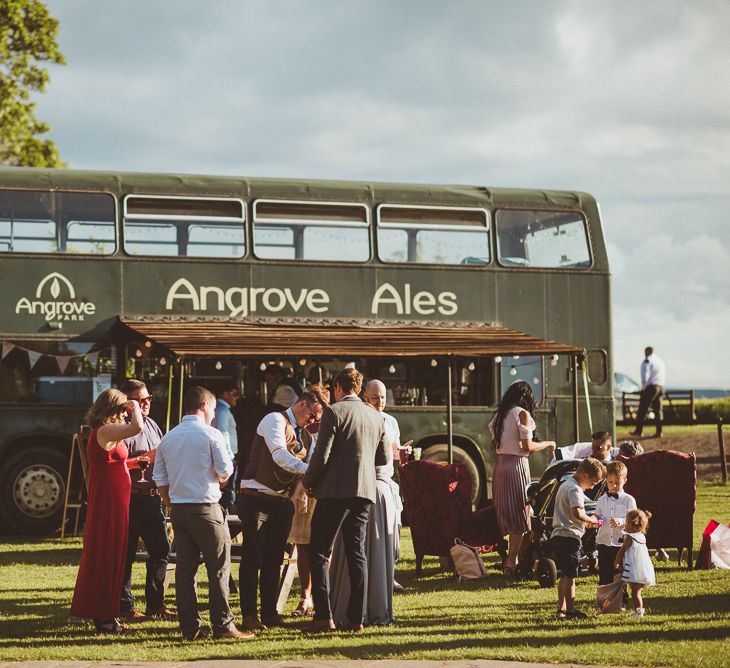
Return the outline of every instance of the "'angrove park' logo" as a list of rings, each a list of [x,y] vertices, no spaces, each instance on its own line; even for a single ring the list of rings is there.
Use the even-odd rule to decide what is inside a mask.
[[[18,300],[15,309],[15,314],[43,315],[46,321],[84,321],[86,316],[94,315],[97,306],[92,302],[76,300],[74,285],[64,276],[56,271],[45,276],[38,284],[35,294],[35,299],[22,298]]]

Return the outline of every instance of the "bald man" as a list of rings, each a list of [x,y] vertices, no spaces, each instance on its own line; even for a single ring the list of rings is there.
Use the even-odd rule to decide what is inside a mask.
[[[393,455],[393,462],[399,461],[400,453],[402,450],[410,454],[411,449],[410,440],[406,445],[401,445],[399,425],[394,417],[384,411],[386,404],[386,386],[379,380],[375,379],[368,382],[364,394],[364,398],[365,402],[380,412],[384,419],[386,436],[388,443],[391,446]],[[403,586],[394,579],[393,582],[393,591],[397,593],[403,593],[405,590]],[[396,552],[395,557],[397,561],[399,549],[399,540],[396,540]],[[400,528],[400,520],[398,520],[398,531]],[[400,508],[397,516],[400,517]]]

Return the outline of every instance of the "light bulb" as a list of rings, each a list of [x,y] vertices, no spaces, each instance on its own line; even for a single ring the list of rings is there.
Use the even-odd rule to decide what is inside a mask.
[[[436,367],[438,364],[437,360],[432,358],[430,363],[432,367]]]
[[[551,357],[551,366],[555,367],[558,363],[558,359],[559,359],[557,354],[553,354]]]
[[[223,365],[222,364],[220,361],[217,361],[215,365],[215,369],[217,370],[221,370]]]
[[[474,362],[470,362],[467,367],[467,368],[469,371],[473,371],[475,370],[475,366]]]
[[[259,366],[260,371],[266,371],[267,367],[266,363],[264,362],[262,362]]]
[[[539,385],[540,383],[540,379],[538,377],[534,377],[533,380],[533,384],[535,385]]]
[[[499,363],[498,364],[502,362],[502,357],[500,356],[496,356],[494,359],[495,363]]]
[[[152,342],[148,340],[146,342],[145,340],[144,346],[147,348],[151,348],[152,346]]]
[[[143,354],[141,350],[140,351],[139,349],[135,351],[135,355],[137,358],[141,358]]]
[[[509,373],[511,376],[515,376],[517,375],[517,371],[515,367],[516,366],[511,366],[510,369]]]
[[[396,371],[396,369],[395,365],[391,364],[388,368],[388,372],[393,375]]]
[[[301,366],[305,366],[307,361],[305,358],[303,358],[299,360],[299,365]]]
[[[165,357],[161,357],[159,361],[159,364],[163,366],[167,364],[167,361]]]
[[[514,360],[518,360],[520,357],[520,355],[514,355],[513,358]]]

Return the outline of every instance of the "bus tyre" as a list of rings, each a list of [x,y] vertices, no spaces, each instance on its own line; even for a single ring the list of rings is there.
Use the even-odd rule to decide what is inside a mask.
[[[542,558],[537,562],[536,575],[540,587],[545,588],[550,588],[554,586],[557,580],[557,568],[555,562],[549,558]]]
[[[462,465],[466,468],[471,484],[471,493],[472,505],[478,508],[483,498],[483,488],[479,468],[470,455],[464,450],[457,446],[453,446],[453,462]],[[444,464],[448,462],[448,446],[445,444],[437,444],[428,447],[423,453],[422,458],[434,462]]]
[[[0,473],[0,518],[8,530],[23,534],[35,534],[46,533],[60,528],[65,497],[67,461],[63,454],[55,450],[42,447],[27,447],[10,457]]]

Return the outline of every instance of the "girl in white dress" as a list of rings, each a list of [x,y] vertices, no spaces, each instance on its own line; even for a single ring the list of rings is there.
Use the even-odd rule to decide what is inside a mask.
[[[625,531],[623,543],[616,557],[614,565],[617,570],[622,568],[622,580],[630,584],[635,610],[632,616],[642,618],[645,614],[645,610],[643,605],[642,590],[645,586],[651,586],[655,584],[655,572],[646,544],[646,532],[651,515],[650,511],[632,510],[627,513],[625,524]]]

